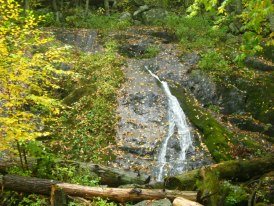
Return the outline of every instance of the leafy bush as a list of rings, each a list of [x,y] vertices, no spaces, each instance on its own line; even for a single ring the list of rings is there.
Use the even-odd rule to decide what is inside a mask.
[[[156,56],[160,51],[159,47],[152,45],[151,45],[147,47],[143,56],[141,57],[144,58],[151,58]]]
[[[224,181],[222,186],[224,191],[227,195],[224,202],[224,205],[227,206],[242,205],[247,202],[248,196],[248,195],[242,187],[236,185],[232,185],[230,182],[226,181]]]
[[[69,158],[74,158],[87,161],[101,161],[112,157],[109,154],[109,150],[105,149],[109,145],[114,142],[115,136],[115,127],[117,120],[115,112],[116,104],[116,93],[123,79],[123,74],[120,68],[121,64],[121,60],[115,55],[116,46],[114,42],[111,42],[106,45],[106,53],[94,54],[81,54],[74,63],[74,71],[76,75],[72,81],[74,83],[74,87],[70,94],[63,101],[68,105],[67,109],[63,112],[56,130],[56,143],[54,148],[65,155]]]
[[[87,15],[85,13],[83,9],[81,9],[77,8],[74,12],[70,12],[73,14],[65,17],[65,23],[68,27],[79,28],[85,28],[100,29],[107,30],[120,29],[124,29],[130,26],[131,22],[127,20],[120,20],[118,14],[115,14],[110,16],[106,16],[102,14],[91,13]]]
[[[225,28],[213,27],[212,21],[207,17],[197,16],[192,18],[185,16],[169,15],[166,20],[166,26],[172,31],[179,37],[181,46],[186,50],[194,50],[192,49],[200,50],[204,50],[208,49],[213,48],[222,40],[226,38],[226,32]]]
[[[38,22],[40,18],[36,18],[32,12],[28,12],[24,13],[19,4],[15,0],[6,1],[0,0],[1,5],[0,10],[1,21],[0,26],[0,85],[1,89],[0,96],[1,101],[0,116],[0,150],[12,150],[14,145],[18,145],[25,141],[37,139],[35,138],[48,135],[50,132],[45,130],[46,124],[50,121],[55,121],[60,111],[61,103],[52,93],[59,87],[58,77],[68,75],[55,65],[66,61],[67,51],[66,47],[60,48],[56,46],[49,47],[44,51],[40,52],[38,51],[34,52],[33,48],[38,48],[50,42],[50,38],[45,38],[46,35],[41,32],[37,27]]]
[[[42,196],[37,195],[33,194],[26,196],[22,199],[18,205],[19,206],[47,206],[49,203],[48,199]]]
[[[219,71],[224,72],[229,70],[230,68],[228,63],[223,56],[219,53],[215,51],[210,51],[210,52],[203,54],[202,53],[202,58],[201,60],[198,64],[199,68],[204,70],[213,71]]]

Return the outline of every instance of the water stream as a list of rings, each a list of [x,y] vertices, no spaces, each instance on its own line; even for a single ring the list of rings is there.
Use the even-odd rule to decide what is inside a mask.
[[[149,70],[148,67],[145,67],[148,72],[156,79],[160,82],[162,86],[166,96],[168,100],[168,132],[161,146],[158,156],[157,164],[158,166],[156,170],[156,182],[162,182],[165,175],[166,175],[167,171],[165,171],[165,167],[168,166],[167,170],[173,170],[174,173],[178,173],[184,171],[186,162],[186,155],[188,150],[193,147],[191,135],[190,128],[187,123],[185,114],[184,113],[176,97],[171,94],[169,87],[167,82],[161,81],[159,77]],[[168,144],[171,138],[175,136],[176,130],[179,141],[180,150],[179,155],[171,160],[167,160],[168,150]]]

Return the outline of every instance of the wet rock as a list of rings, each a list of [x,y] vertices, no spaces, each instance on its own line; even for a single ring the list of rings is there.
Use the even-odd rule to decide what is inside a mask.
[[[165,39],[165,33],[156,33],[152,30],[145,30],[143,31],[138,29],[127,33],[128,38],[123,42],[119,52],[130,53],[124,56],[131,57],[127,59],[127,64],[124,69],[125,75],[128,80],[124,85],[120,96],[118,100],[119,104],[117,111],[120,117],[118,126],[116,139],[118,143],[120,152],[116,157],[115,163],[124,168],[128,168],[133,167],[148,171],[151,174],[155,174],[154,179],[157,174],[156,170],[159,166],[157,160],[158,154],[162,143],[168,132],[168,125],[167,98],[161,84],[145,69],[145,65],[162,80],[167,81],[170,87],[173,81],[177,83],[186,79],[186,75],[190,65],[185,66],[179,59],[176,47],[172,44],[158,45],[162,48],[155,57],[145,59],[141,58],[148,46],[161,43],[161,34]],[[188,161],[178,161],[181,149],[178,138],[178,134],[177,131],[168,143],[168,153],[166,156],[168,162],[164,168],[165,174],[169,174],[169,171],[174,174],[184,171],[180,169],[183,167],[187,168]],[[194,54],[185,58],[193,65],[198,55]],[[193,150],[187,152],[187,158],[193,157]],[[202,162],[192,166],[190,161],[190,167],[202,166]],[[199,155],[195,155],[195,160],[202,159]]]
[[[57,39],[61,41],[66,44],[68,44],[74,46],[79,49],[86,52],[96,52],[100,50],[101,48],[98,43],[97,41],[97,37],[98,35],[96,30],[85,30],[87,29],[79,30],[59,29],[57,29],[53,31]]]
[[[165,31],[153,31],[155,32],[151,32],[151,34],[149,35],[151,35],[158,38],[162,39],[162,43],[166,44],[177,41],[177,37],[173,34],[171,34]]]
[[[249,116],[233,116],[228,118],[229,121],[234,124],[241,129],[250,131],[254,132],[258,132],[266,134],[273,137],[274,135],[274,129],[272,125],[267,125],[256,120]]]
[[[217,104],[219,103],[219,99],[217,91],[217,87],[215,83],[213,82],[207,74],[199,70],[193,70],[187,82],[186,81],[186,85],[196,97],[197,98],[205,105]]]
[[[153,155],[154,153],[154,149],[152,149],[148,150],[147,148],[135,147],[127,146],[123,146],[119,148],[130,153],[135,154],[142,156],[149,155]]]
[[[244,92],[235,87],[222,87],[224,88],[219,88],[219,94],[220,94],[222,109],[223,107],[222,112],[225,114],[240,113],[244,112],[245,108],[245,102],[246,96]]]
[[[145,24],[153,24],[161,22],[165,19],[168,14],[169,13],[165,10],[160,8],[154,8],[143,12],[142,15],[142,19]]]
[[[140,57],[145,54],[147,49],[149,45],[146,43],[142,43],[140,44],[131,44],[123,45],[118,48],[120,54],[121,54],[130,58],[139,57]]]
[[[185,55],[182,56],[181,59],[185,64],[192,66],[196,65],[199,61],[201,57],[197,53],[193,52],[194,53],[189,53]]]
[[[152,63],[144,65],[143,70],[146,71],[147,71],[146,68],[150,70],[151,72],[156,73],[160,68],[160,66]]]
[[[172,206],[172,204],[169,199],[163,199],[159,200],[146,200],[138,203],[133,206]]]
[[[257,70],[266,71],[274,71],[274,66],[272,62],[268,62],[264,61],[261,59],[254,57],[250,57],[246,58],[245,62],[247,66],[251,67]]]

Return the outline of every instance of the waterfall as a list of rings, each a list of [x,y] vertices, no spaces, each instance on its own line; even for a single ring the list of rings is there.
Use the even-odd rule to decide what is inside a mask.
[[[169,141],[175,133],[175,128],[177,128],[180,146],[180,152],[178,157],[175,162],[171,164],[172,167],[176,167],[176,172],[180,172],[184,171],[186,159],[186,154],[189,149],[193,147],[190,129],[187,123],[185,114],[184,113],[176,97],[171,94],[169,87],[167,82],[161,81],[159,77],[153,73],[145,66],[145,69],[156,79],[160,82],[162,86],[166,96],[168,100],[168,132],[161,146],[159,153],[157,162],[158,166],[156,173],[156,181],[160,182],[164,180],[163,179],[165,174],[164,169],[168,163],[166,158],[168,149],[168,143]]]

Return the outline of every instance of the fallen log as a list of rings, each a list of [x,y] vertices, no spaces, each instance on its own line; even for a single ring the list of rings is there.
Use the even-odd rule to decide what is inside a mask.
[[[216,174],[220,180],[228,179],[234,181],[239,182],[248,180],[253,177],[260,176],[270,171],[274,170],[274,155],[263,158],[258,158],[250,160],[235,160],[227,161],[204,168],[193,170],[189,172],[171,177],[165,178],[165,184],[168,189],[191,190],[196,190],[196,184],[195,184],[197,180],[202,180],[206,173],[211,172]]]
[[[37,178],[19,176],[15,175],[3,175],[0,181],[0,186],[4,189],[10,190],[27,193],[33,193],[45,195],[50,195],[52,185],[54,185],[60,183],[60,182],[53,180]]]
[[[82,170],[89,171],[91,176],[97,175],[100,179],[100,183],[103,184],[114,187],[127,184],[134,184],[143,185],[149,183],[150,177],[150,176],[140,172],[139,171],[135,172],[122,169],[119,169],[100,165],[91,163],[86,163],[74,161],[70,161],[58,160],[53,164],[58,164],[68,166],[72,165],[76,167],[80,171]],[[8,159],[0,159],[0,173],[4,174],[7,173],[8,168],[12,167],[13,166],[20,166],[20,161],[18,160],[14,160],[12,161]],[[28,168],[33,169],[38,166],[37,165],[37,160],[35,159],[31,159],[27,162],[29,162]]]
[[[50,196],[51,194],[65,196],[59,191],[63,191],[66,195],[82,197],[86,199],[92,199],[95,197],[107,198],[107,199],[119,202],[136,201],[149,200],[158,199],[162,199],[167,198],[173,201],[177,197],[183,197],[190,200],[195,201],[197,197],[197,192],[193,191],[161,190],[163,189],[150,189],[128,188],[117,188],[95,187],[91,187],[78,185],[74,184],[62,183],[52,180],[36,178],[29,177],[25,177],[14,175],[5,175],[1,177],[0,185],[3,189],[12,190],[20,192],[41,194]],[[53,200],[57,198],[52,197]],[[58,191],[58,194],[55,192]]]
[[[91,187],[72,184],[64,183],[60,183],[55,185],[63,190],[67,195],[82,197],[86,199],[92,199],[95,197],[100,197],[119,202],[126,202],[131,201],[136,202],[144,200],[152,200],[168,198],[168,199],[173,200],[177,197],[183,197],[195,201],[197,197],[197,192],[191,191],[179,191],[173,190],[151,189],[147,189],[131,188],[125,189],[127,188],[113,188],[95,187]]]
[[[182,197],[178,197],[176,198],[175,198],[173,202],[173,206],[202,206],[202,205],[196,202],[186,199]]]

